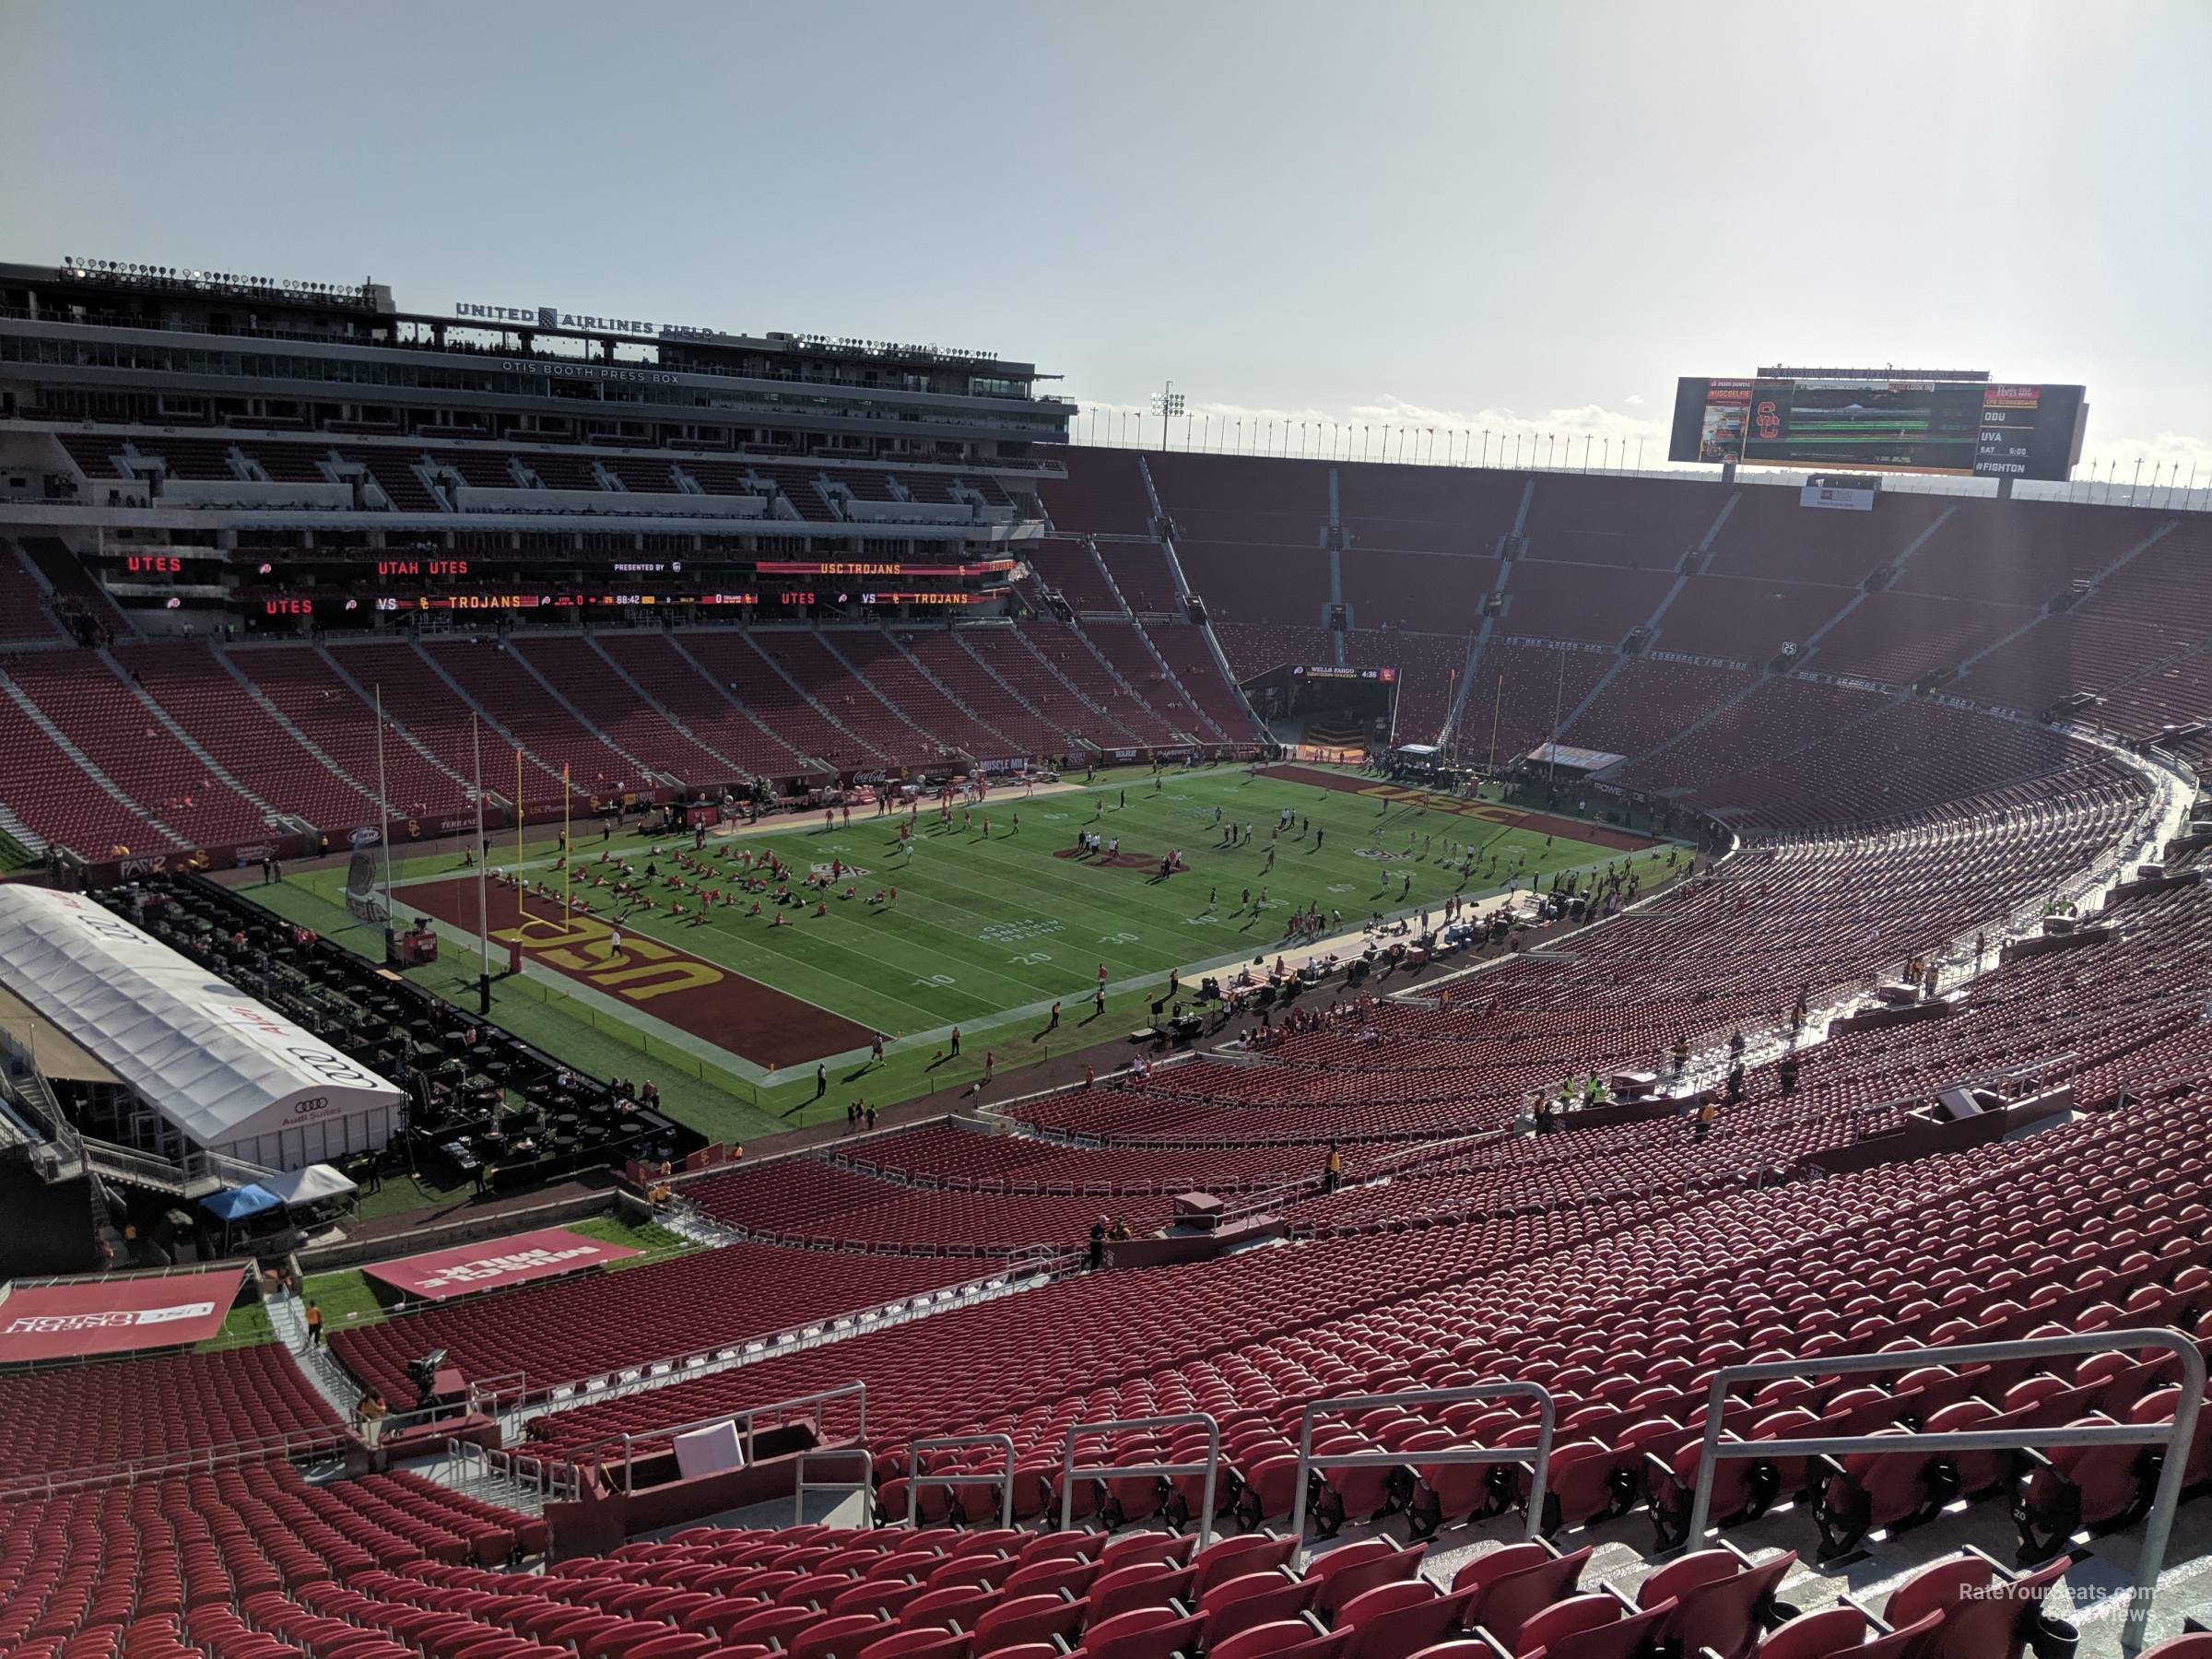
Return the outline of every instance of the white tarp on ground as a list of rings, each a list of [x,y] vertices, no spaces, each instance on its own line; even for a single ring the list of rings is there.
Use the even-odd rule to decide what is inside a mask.
[[[89,899],[18,883],[0,884],[0,982],[105,1065],[198,1148],[217,1150],[274,1169],[288,1170],[382,1146],[395,1131],[404,1097],[399,1088]]]

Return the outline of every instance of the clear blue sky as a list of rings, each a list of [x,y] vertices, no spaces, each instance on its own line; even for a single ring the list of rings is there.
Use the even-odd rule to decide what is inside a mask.
[[[418,310],[465,299],[729,326],[919,339],[1031,357],[1085,405],[1131,406],[1171,375],[1202,410],[1548,425],[1623,435],[1657,429],[1677,373],[1738,373],[1766,360],[1972,367],[2089,386],[2091,454],[2212,457],[2212,5],[1863,0],[1853,6],[1266,0],[1002,4],[418,4],[0,0],[0,256],[41,261],[66,253],[335,280],[373,276]]]

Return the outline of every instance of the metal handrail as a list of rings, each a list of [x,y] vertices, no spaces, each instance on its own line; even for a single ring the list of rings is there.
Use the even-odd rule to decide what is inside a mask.
[[[1212,1526],[1221,1455],[1221,1431],[1218,1421],[1210,1413],[1192,1412],[1074,1423],[1067,1430],[1060,1473],[1062,1491],[1060,1529],[1072,1531],[1074,1482],[1077,1476],[1153,1477],[1166,1478],[1201,1473],[1205,1477],[1195,1547],[1202,1549],[1206,1546]],[[1077,1465],[1075,1460],[1077,1439],[1086,1434],[1197,1425],[1206,1430],[1208,1444],[1206,1460],[1201,1464],[1106,1465]]]
[[[1007,1256],[1012,1265],[951,1285],[939,1285],[840,1314],[828,1314],[759,1336],[735,1336],[708,1347],[628,1362],[600,1373],[538,1384],[515,1398],[515,1407],[544,1404],[558,1411],[571,1411],[613,1389],[711,1365],[730,1365],[773,1358],[782,1351],[832,1337],[836,1332],[858,1332],[900,1324],[939,1307],[1006,1293],[1014,1280],[1051,1266],[1051,1256]]]
[[[544,1494],[544,1473],[542,1465],[532,1464],[527,1470],[515,1452],[508,1450],[492,1450],[484,1452],[483,1460],[487,1479],[495,1482],[504,1481],[518,1495],[525,1491],[536,1493],[542,1505]]]
[[[715,1365],[725,1366],[773,1357],[784,1350],[833,1337],[840,1331],[857,1333],[911,1321],[937,1308],[1006,1293],[1017,1280],[1049,1269],[1057,1258],[1073,1253],[1026,1245],[1024,1253],[1043,1249],[1044,1255],[1022,1253],[1006,1258],[1009,1265],[949,1285],[928,1288],[865,1308],[832,1313],[771,1333],[731,1338],[704,1348],[628,1362],[599,1373],[540,1384],[513,1397],[517,1410],[535,1403],[567,1411],[590,1403],[591,1397],[625,1385]]]
[[[539,1492],[544,1502],[563,1500],[572,1501],[580,1500],[582,1494],[583,1474],[582,1468],[576,1465],[531,1453],[526,1448],[518,1447],[511,1453],[517,1480]]]
[[[549,1462],[524,1443],[504,1450],[506,1474],[518,1492],[530,1492],[536,1496],[540,1508],[557,1497],[567,1495],[559,1487],[559,1477],[566,1468]]]
[[[187,1156],[184,1166],[189,1172],[206,1174],[235,1184],[245,1184],[279,1172],[272,1168],[212,1150],[202,1150]]]
[[[62,1489],[95,1487],[119,1481],[134,1483],[142,1478],[152,1478],[324,1449],[340,1449],[356,1439],[348,1430],[335,1425],[99,1465],[79,1465],[0,1483],[0,1500],[41,1494],[50,1497]]]
[[[445,1455],[453,1471],[453,1484],[458,1490],[468,1491],[472,1483],[471,1468],[480,1464],[483,1468],[482,1479],[488,1483],[490,1476],[489,1455],[482,1446],[474,1441],[450,1437],[444,1441]]]
[[[81,1465],[0,1482],[0,1500],[42,1492],[50,1496],[60,1488],[89,1488],[122,1480],[128,1482],[282,1456],[289,1458],[318,1451],[340,1451],[361,1441],[351,1421],[344,1425],[328,1425],[97,1465]],[[383,1419],[383,1436],[450,1415],[444,1407],[435,1406],[390,1414]]]
[[[747,1407],[719,1412],[678,1424],[616,1432],[561,1453],[559,1461],[581,1474],[583,1460],[601,1450],[618,1445],[622,1448],[623,1490],[631,1490],[636,1443],[661,1441],[723,1423],[742,1424],[746,1463],[753,1463],[754,1425],[757,1418],[849,1396],[856,1398],[858,1408],[855,1439],[865,1441],[866,1432],[866,1382],[857,1380],[822,1390]]]
[[[137,1180],[181,1193],[196,1178],[188,1159],[172,1159],[154,1153],[79,1134],[79,1148],[88,1162],[103,1165],[122,1178]]]
[[[1539,1538],[1556,1418],[1556,1400],[1547,1387],[1532,1382],[1514,1381],[1446,1388],[1419,1389],[1382,1394],[1325,1397],[1306,1403],[1300,1413],[1300,1444],[1290,1531],[1298,1550],[1303,1552],[1308,1473],[1329,1468],[1394,1467],[1420,1465],[1517,1463],[1526,1461],[1529,1448],[1462,1447],[1316,1455],[1312,1451],[1313,1423],[1317,1415],[1373,1409],[1416,1402],[1439,1406],[1486,1398],[1532,1398],[1537,1402],[1540,1417],[1527,1509],[1527,1536]]]
[[[831,1155],[830,1162],[919,1190],[1017,1196],[1116,1197],[1158,1195],[1190,1191],[1190,1182],[1166,1178],[1138,1178],[1124,1181],[1063,1181],[1021,1182],[1004,1176],[973,1176],[888,1169],[862,1160]],[[1282,1171],[1209,1181],[1209,1191],[1260,1192],[1310,1177],[1310,1171]]]
[[[527,1371],[519,1369],[485,1378],[468,1380],[467,1395],[472,1411],[486,1411],[488,1404],[493,1409],[487,1415],[496,1415],[500,1402],[512,1399],[517,1409],[529,1398]]]
[[[256,1265],[252,1258],[232,1256],[206,1261],[115,1269],[97,1276],[103,1284],[127,1280],[146,1280],[197,1275],[229,1269],[244,1274]],[[21,1277],[0,1282],[11,1291],[47,1287],[82,1287],[88,1276],[78,1274],[41,1277]],[[70,1357],[96,1364],[124,1361],[127,1356],[120,1352]],[[39,1361],[35,1364],[51,1364],[56,1361]]]
[[[1699,1472],[1686,1538],[1693,1547],[1705,1535],[1718,1462],[1725,1458],[1895,1453],[1911,1445],[1928,1453],[1990,1452],[2052,1447],[2163,1445],[2165,1452],[2158,1488],[2145,1523],[2144,1540],[2121,1643],[2132,1654],[2143,1646],[2206,1383],[2206,1363],[2193,1337],[2170,1327],[2082,1333],[1981,1344],[1749,1362],[1723,1367],[1712,1378]],[[2171,1423],[1977,1430],[1722,1441],[1724,1402],[1731,1383],[1787,1378],[1900,1371],[1924,1365],[1974,1365],[2030,1359],[2135,1350],[2157,1347],[2178,1355],[2184,1376]]]
[[[794,1525],[806,1525],[806,1497],[811,1491],[829,1491],[873,1494],[872,1460],[865,1445],[832,1448],[817,1447],[799,1452],[794,1459]],[[809,1460],[833,1458],[860,1458],[862,1470],[856,1478],[850,1480],[809,1481],[806,1477]]]
[[[487,1448],[476,1441],[449,1437],[445,1442],[445,1455],[453,1471],[453,1486],[464,1493],[477,1486],[498,1488],[502,1482],[517,1494],[529,1490],[544,1497],[546,1489],[546,1467],[534,1460],[527,1468],[515,1452]]]
[[[45,1079],[37,1071],[26,1068],[20,1072],[0,1072],[0,1100],[16,1101],[29,1120],[24,1125],[40,1135],[33,1145],[44,1144],[58,1149],[53,1163],[83,1166],[88,1161],[81,1135],[64,1112]],[[58,1171],[50,1180],[60,1180]]]
[[[1011,1437],[1003,1433],[983,1433],[968,1435],[919,1438],[910,1441],[908,1448],[909,1524],[919,1529],[919,1506],[911,1494],[920,1486],[941,1486],[947,1488],[975,1485],[1001,1485],[1000,1527],[1010,1528],[1013,1524],[1013,1484],[1018,1453]],[[1003,1476],[983,1474],[924,1476],[919,1473],[919,1455],[922,1452],[971,1445],[989,1445],[1002,1450],[1005,1459]]]

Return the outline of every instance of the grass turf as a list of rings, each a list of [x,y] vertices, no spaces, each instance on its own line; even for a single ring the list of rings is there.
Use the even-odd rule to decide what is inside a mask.
[[[0,830],[0,874],[9,874],[30,867],[39,863],[41,859],[11,836]]]
[[[1372,912],[1439,907],[1448,895],[1469,897],[1627,856],[1592,843],[1522,830],[1488,819],[1222,768],[1125,778],[1028,799],[1006,790],[942,828],[927,811],[915,821],[914,853],[900,852],[896,818],[859,815],[832,830],[804,818],[707,844],[771,852],[800,872],[835,858],[858,867],[855,899],[831,898],[829,915],[774,929],[746,904],[715,910],[707,925],[675,924],[664,912],[631,916],[624,933],[646,935],[886,1032],[893,1043],[881,1066],[852,1055],[829,1066],[829,1092],[818,1100],[811,1064],[770,1077],[699,1041],[675,1041],[555,975],[498,981],[493,1016],[521,1036],[598,1076],[653,1077],[672,1113],[715,1137],[735,1138],[839,1116],[856,1096],[881,1106],[974,1080],[989,1049],[1000,1072],[1117,1034],[1164,988],[1169,968],[1275,955],[1292,909],[1316,903],[1354,927]],[[365,954],[382,950],[377,931],[354,923],[342,907],[342,871],[311,871],[246,895]],[[465,1006],[474,1006],[475,953],[449,937],[444,959],[408,976]],[[1149,861],[1147,868],[1112,867],[1062,855],[1088,828]],[[661,873],[685,840],[623,835],[606,845],[641,870],[657,844]],[[520,854],[530,877],[559,886],[556,840],[541,838]],[[396,885],[454,874],[456,856],[398,860]],[[588,877],[604,847],[579,830],[577,873]],[[1094,1018],[1089,999],[1103,963],[1111,990],[1106,1018]],[[1253,825],[1251,843],[1226,846],[1216,820]],[[1162,881],[1157,860],[1173,848],[1187,867]],[[964,1036],[959,1059],[938,1058],[956,1022]],[[1463,872],[1446,842],[1472,847],[1476,871]],[[1279,842],[1269,832],[1286,806],[1297,818]],[[1046,1033],[1046,1007],[1064,1002],[1061,1030]],[[872,907],[867,895],[895,886],[897,902]],[[515,848],[494,846],[494,863],[515,865]]]

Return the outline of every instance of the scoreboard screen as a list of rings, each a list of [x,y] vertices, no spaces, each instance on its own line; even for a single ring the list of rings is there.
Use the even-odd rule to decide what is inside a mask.
[[[2081,386],[1869,377],[1829,379],[1681,379],[1678,383],[1669,461],[1816,468],[1841,467],[2064,481],[2079,454],[2086,401]]]

